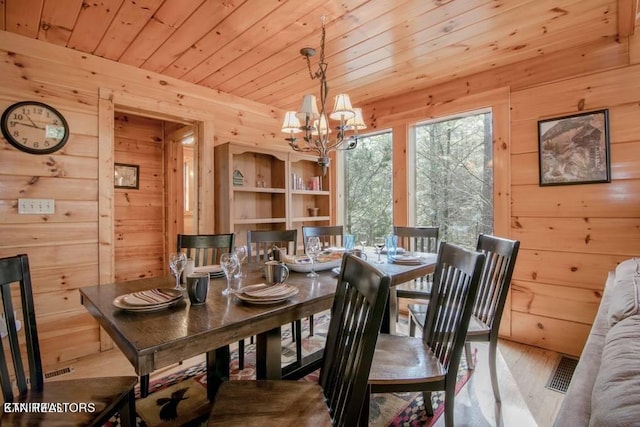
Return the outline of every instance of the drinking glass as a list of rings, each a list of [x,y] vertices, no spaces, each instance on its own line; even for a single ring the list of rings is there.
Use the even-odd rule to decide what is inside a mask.
[[[238,267],[239,263],[238,259],[235,253],[223,253],[220,258],[220,264],[225,274],[227,281],[227,285],[226,289],[222,291],[222,295],[228,295],[232,294],[231,285],[231,279],[234,273]]]
[[[247,249],[246,245],[242,245],[240,246],[236,246],[234,250],[235,255],[238,259],[238,267],[237,272],[234,276],[234,278],[242,278],[243,276],[241,270],[243,262],[247,259]]]
[[[381,260],[381,254],[382,250],[385,246],[385,237],[381,236],[380,237],[376,237],[374,241],[374,246],[376,250],[377,256],[378,254],[377,261],[374,263],[381,264],[385,262]]]
[[[315,265],[315,261],[320,252],[322,248],[320,238],[316,236],[311,236],[307,238],[307,243],[305,249],[306,253],[311,260],[312,265],[311,268],[311,272],[307,274],[307,277],[311,277],[314,278],[320,276],[314,271]]]
[[[187,258],[186,253],[180,252],[175,252],[170,254],[169,259],[169,265],[172,272],[176,278],[176,284],[174,289],[183,291],[186,289],[180,285],[180,280],[181,274],[185,267],[187,262]]]
[[[366,245],[368,241],[366,233],[359,236],[359,241],[362,247],[362,250],[364,253]]]

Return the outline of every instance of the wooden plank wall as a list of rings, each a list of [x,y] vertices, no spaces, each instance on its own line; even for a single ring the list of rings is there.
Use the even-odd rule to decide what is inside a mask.
[[[132,105],[142,113],[152,113],[198,123],[199,150],[204,166],[198,182],[201,204],[197,209],[206,211],[201,223],[213,225],[213,209],[206,207],[214,198],[212,177],[213,145],[228,141],[285,146],[279,134],[282,113],[268,106],[209,90],[173,79],[0,30],[0,111],[15,102],[31,99],[48,103],[60,111],[70,123],[70,140],[61,151],[43,157],[19,152],[0,138],[0,257],[24,253],[29,255],[32,269],[39,331],[45,365],[72,359],[99,351],[101,346],[99,327],[80,303],[77,287],[99,284],[101,277],[113,277],[110,258],[114,244],[108,236],[99,237],[99,205],[106,206],[103,220],[113,220],[113,159],[104,153],[107,164],[98,166],[99,152],[112,135],[113,111]],[[17,215],[17,198],[51,198],[55,200],[56,213],[52,215]],[[213,228],[204,227],[199,232],[214,232]],[[110,130],[99,135],[98,127]],[[100,116],[100,110],[112,115]]]
[[[164,241],[165,237],[164,208],[164,148],[163,121],[134,115],[117,113],[115,117],[115,140],[114,159],[116,163],[134,164],[139,166],[139,189],[115,189],[115,210],[114,221],[115,243],[115,281],[123,281],[146,277],[157,277],[166,273]]]
[[[478,74],[425,90],[417,91],[365,106],[367,119],[377,128],[402,128],[418,121],[451,114],[452,104],[460,103],[460,108],[480,107],[483,103],[465,102],[478,94],[500,87],[507,88],[510,113],[494,119],[494,125],[505,127],[507,138],[501,143],[510,150],[509,165],[495,165],[495,178],[507,183],[508,198],[496,201],[495,209],[504,209],[504,202],[510,205],[510,216],[501,220],[496,218],[496,233],[520,240],[522,244],[514,275],[510,300],[507,306],[501,332],[514,340],[573,355],[580,354],[599,304],[607,274],[623,259],[640,255],[640,88],[638,31],[631,39],[609,40]],[[542,188],[538,186],[537,120],[604,108],[610,109],[612,183]],[[396,204],[395,218],[406,218],[406,204]],[[404,156],[402,135],[393,155]]]

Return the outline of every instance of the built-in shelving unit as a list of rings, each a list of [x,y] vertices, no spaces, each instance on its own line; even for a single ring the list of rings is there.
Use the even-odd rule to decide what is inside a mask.
[[[303,247],[301,229],[303,225],[329,225],[331,218],[331,197],[329,176],[322,176],[322,168],[318,166],[315,158],[286,150],[268,149],[247,145],[227,143],[215,147],[215,180],[216,184],[215,221],[217,233],[235,232],[237,244],[246,244],[246,230],[275,230],[296,228],[300,239],[299,248]]]

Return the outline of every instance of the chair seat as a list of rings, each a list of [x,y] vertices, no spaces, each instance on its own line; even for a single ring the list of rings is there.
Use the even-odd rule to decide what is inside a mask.
[[[124,376],[122,377],[106,377],[53,381],[45,382],[42,392],[37,392],[29,389],[26,394],[15,399],[15,403],[32,403],[36,402],[57,403],[91,403],[95,405],[95,411],[68,410],[62,413],[50,412],[15,413],[5,412],[0,415],[0,425],[61,426],[84,426],[95,425],[100,426],[108,420],[96,420],[99,415],[107,414],[121,404],[138,381],[136,376]]]
[[[421,338],[384,334],[380,334],[377,342],[369,378],[369,383],[372,387],[373,392],[381,386],[391,386],[396,383],[403,385],[403,390],[407,390],[407,384],[421,384],[445,380],[446,370]]]
[[[423,278],[421,279],[415,280],[397,285],[395,288],[396,290],[396,294],[398,298],[421,299],[429,300],[431,294],[432,282]]]
[[[229,426],[260,427],[277,426],[288,427],[307,426],[311,427],[322,426],[331,427],[332,423],[322,389],[319,384],[302,381],[229,381],[222,384],[220,388],[212,409],[213,416],[209,420],[209,426]]]
[[[473,341],[475,337],[485,337],[491,332],[491,328],[481,321],[475,316],[472,315],[470,319],[467,335],[467,341]],[[422,328],[425,322],[428,305],[424,304],[409,304],[408,308],[410,315],[418,326]]]

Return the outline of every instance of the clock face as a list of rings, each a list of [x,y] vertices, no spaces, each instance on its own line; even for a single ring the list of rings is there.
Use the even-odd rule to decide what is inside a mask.
[[[62,115],[52,107],[42,103],[31,101],[26,101],[14,104],[7,108],[3,114],[0,122],[2,133],[10,144],[23,151],[34,154],[48,154],[59,150],[67,141],[69,134],[68,124]]]

